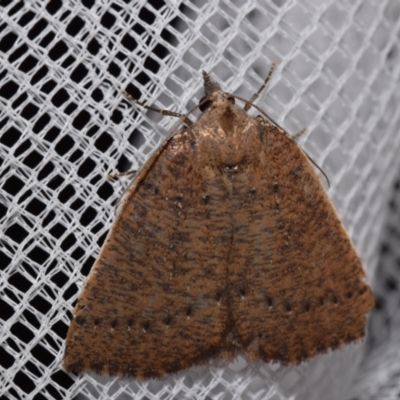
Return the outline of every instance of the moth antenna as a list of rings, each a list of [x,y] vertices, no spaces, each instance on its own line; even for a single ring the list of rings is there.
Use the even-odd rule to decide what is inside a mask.
[[[328,177],[321,167],[304,151],[303,151],[304,153],[312,164],[319,170],[326,180],[328,185],[328,188],[330,188],[330,181]]]
[[[178,131],[179,126],[184,122],[188,121],[188,116],[196,110],[203,103],[201,102],[184,114],[180,114],[180,119],[172,128],[161,144],[150,157],[146,166],[147,167],[144,171],[143,169],[128,171],[124,173],[119,173],[110,175],[107,177],[112,178],[137,173],[136,177],[130,182],[119,197],[115,205],[114,210],[114,214],[116,215],[119,206],[121,205],[123,198],[132,185],[138,186],[139,184],[144,178],[151,166],[157,161],[158,157],[166,147],[168,143],[171,139]],[[133,97],[128,94],[128,99],[134,99]],[[143,104],[137,103],[141,106]],[[132,100],[133,101],[136,103],[136,101]],[[205,98],[203,102],[206,100]],[[147,108],[147,106],[144,107]]]
[[[161,114],[165,116],[172,116],[180,118],[180,120],[173,127],[162,144],[157,150],[164,149],[166,145],[169,141],[175,134],[180,124],[183,122],[190,126],[193,124],[187,117],[200,105],[197,105],[190,110],[185,114],[176,113],[168,110],[164,110],[155,108],[147,105],[141,102],[124,90],[122,90],[121,93],[130,100],[136,104],[144,108]],[[107,176],[108,179],[112,179],[123,176],[135,174],[139,171],[136,170],[126,171],[126,172],[111,174]],[[114,207],[114,214],[116,215],[118,208],[121,204],[123,198],[126,193],[131,185],[129,184],[124,190],[118,199]],[[155,162],[157,157],[155,157],[153,162]],[[134,179],[131,183],[136,180]]]
[[[246,111],[247,111],[250,109],[254,102],[259,96],[266,86],[271,77],[274,70],[276,66],[276,64],[274,61],[271,65],[269,72],[264,82],[259,89],[246,103],[243,109]]]
[[[257,110],[269,120],[269,121],[283,132],[286,132],[284,128],[281,126],[271,117],[263,110],[258,106],[252,103],[251,102],[251,107],[255,108]],[[237,99],[246,103],[248,102],[247,100],[243,98],[236,95],[231,94],[233,97]]]
[[[134,103],[146,109],[160,114],[164,116],[172,116],[178,118],[184,118],[184,122],[189,126],[190,126],[194,123],[187,118],[187,114],[183,114],[179,113],[169,110],[163,109],[159,109],[155,107],[146,105],[146,104],[140,101],[124,90],[122,90],[121,93],[123,95],[128,99]]]
[[[286,133],[285,129],[282,127],[264,111],[259,107],[251,102],[250,106],[253,107],[263,114],[269,121],[273,123],[277,128]],[[328,188],[330,188],[330,181],[326,174],[318,164],[305,152],[304,152],[307,157],[314,166],[319,170],[326,180],[328,185]],[[305,128],[291,138],[295,139],[305,132]],[[234,95],[231,95],[235,98],[242,101],[247,102],[246,100],[238,96]]]

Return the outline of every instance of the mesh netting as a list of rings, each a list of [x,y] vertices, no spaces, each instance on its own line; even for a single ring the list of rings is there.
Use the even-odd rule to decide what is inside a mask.
[[[0,304],[0,394],[10,399],[32,398],[37,399],[142,399],[345,399],[353,388],[362,357],[369,357],[364,345],[351,345],[296,367],[263,364],[249,365],[241,358],[226,366],[198,367],[159,381],[122,380],[93,374],[67,375],[61,368],[64,340],[77,296],[114,218],[114,205],[130,178],[108,181],[106,174],[139,167],[176,121],[132,106],[119,95],[122,87],[149,104],[183,113],[202,98],[201,69],[208,70],[224,89],[248,99],[263,81],[273,60],[278,64],[271,82],[257,103],[292,134],[308,127],[299,143],[330,177],[330,194],[362,258],[371,284],[379,253],[378,244],[390,186],[398,166],[400,115],[399,55],[400,5],[397,0],[312,1],[306,0],[164,1],[32,1],[26,2],[3,0],[0,5],[0,114],[1,189]]]
[[[374,280],[374,291],[376,302],[376,308],[371,312],[367,344],[367,353],[363,365],[359,368],[358,376],[352,387],[353,399],[382,400],[400,398],[400,383],[399,379],[400,369],[400,312],[399,308],[400,300],[400,176],[398,171],[396,180],[394,184],[394,193],[390,198],[388,216],[382,232],[379,261]]]

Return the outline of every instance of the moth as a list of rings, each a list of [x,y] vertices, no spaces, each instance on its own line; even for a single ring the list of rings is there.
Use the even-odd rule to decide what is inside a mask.
[[[231,360],[241,353],[249,362],[258,361],[298,364],[316,355],[358,340],[364,335],[366,313],[375,304],[360,260],[310,160],[290,135],[253,103],[269,79],[272,69],[259,91],[242,108],[234,104],[238,97],[226,92],[204,72],[204,97],[198,104],[201,114],[194,124],[188,116],[166,111],[161,113],[180,116],[185,123],[167,138],[137,173],[129,186],[110,231],[80,294],[67,335],[64,368],[77,374],[85,370],[133,378],[156,378],[215,360]],[[247,113],[252,106],[263,114],[255,117]]]

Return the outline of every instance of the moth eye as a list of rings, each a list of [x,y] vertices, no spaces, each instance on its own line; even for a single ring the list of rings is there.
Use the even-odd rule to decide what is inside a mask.
[[[227,99],[231,104],[235,104],[235,98],[232,96],[228,96]]]
[[[206,101],[206,97],[203,97],[199,102],[199,108],[201,112],[203,112],[211,106],[212,102],[213,101],[207,100]]]

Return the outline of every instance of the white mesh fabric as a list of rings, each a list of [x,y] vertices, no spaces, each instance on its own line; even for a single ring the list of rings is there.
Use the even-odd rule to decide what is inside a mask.
[[[400,300],[400,176],[398,171],[396,180],[393,186],[394,190],[389,202],[389,211],[381,237],[380,255],[374,281],[374,293],[376,301],[376,308],[371,312],[367,345],[368,353],[364,362],[358,372],[358,376],[352,388],[352,400],[382,400],[400,398],[400,383],[399,379],[400,369],[400,312],[399,308]]]
[[[10,399],[109,399],[344,399],[351,388],[363,355],[363,346],[349,345],[343,350],[320,356],[298,367],[260,364],[248,365],[241,359],[230,365],[195,368],[159,381],[122,380],[93,374],[67,375],[61,368],[64,340],[74,303],[114,217],[114,204],[130,179],[106,180],[107,173],[139,167],[176,121],[132,106],[120,96],[120,90],[126,87],[143,101],[158,107],[184,112],[201,98],[201,69],[209,71],[225,90],[249,99],[265,78],[272,61],[278,62],[271,82],[257,103],[292,134],[307,127],[299,142],[328,175],[331,183],[329,192],[359,252],[371,282],[378,255],[378,241],[391,182],[398,166],[400,115],[399,55],[400,5],[397,0],[313,1],[309,0],[175,1],[34,1],[24,2],[3,0],[0,4],[0,173],[0,236],[0,395]]]

